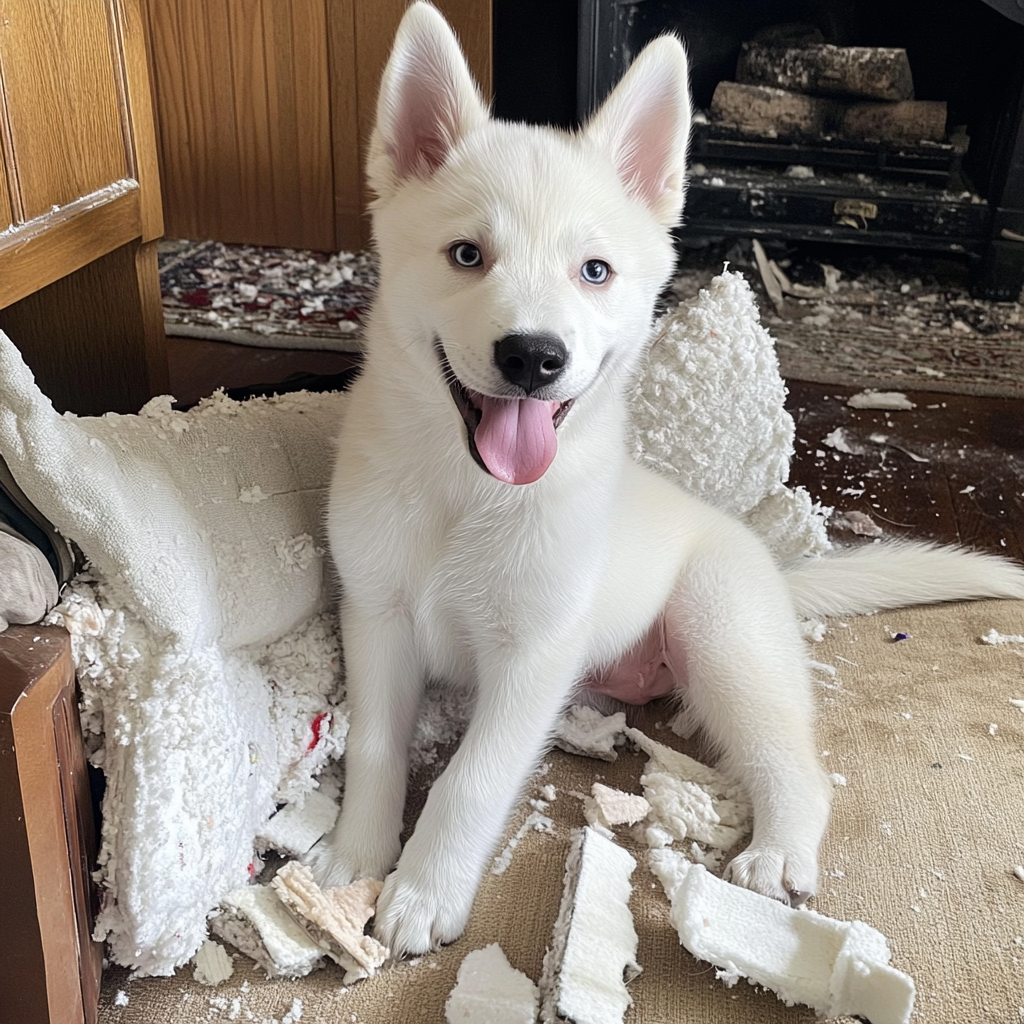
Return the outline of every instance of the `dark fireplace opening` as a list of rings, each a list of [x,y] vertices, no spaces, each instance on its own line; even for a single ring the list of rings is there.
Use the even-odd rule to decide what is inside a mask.
[[[533,0],[497,1],[495,11],[495,84],[498,115],[567,124],[574,119],[568,110],[566,65],[576,64],[575,120],[583,120],[605,96],[646,41],[672,30],[685,40],[691,61],[693,99],[698,115],[693,134],[688,198],[681,240],[731,236],[845,244],[957,255],[970,263],[976,294],[1000,300],[1017,300],[1024,285],[1024,0],[634,0],[580,0],[573,20],[569,2],[530,7]],[[798,121],[794,131],[769,103],[764,125],[733,123],[715,90],[733,88],[741,54],[764,39],[779,48],[795,38],[826,46],[904,49],[912,78],[914,103],[898,112],[926,119],[902,124],[885,103],[847,99],[831,100],[813,86],[805,92],[788,84],[782,99],[825,119]],[[567,53],[569,24],[575,19],[576,61]],[[868,127],[849,127],[866,110]],[[882,109],[883,129],[873,107]]]

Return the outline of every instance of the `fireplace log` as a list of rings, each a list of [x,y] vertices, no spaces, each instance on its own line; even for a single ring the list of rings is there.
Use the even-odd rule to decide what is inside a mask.
[[[945,137],[947,111],[945,101],[864,102],[852,103],[765,86],[757,86],[721,81],[716,88],[709,111],[713,120],[735,129],[743,135],[760,138],[817,138],[835,136],[858,142],[884,142],[900,145],[924,141],[941,142]]]
[[[879,141],[910,144],[925,141],[941,142],[946,138],[947,103],[940,101],[917,101],[909,100],[895,103],[854,103],[846,109],[839,127],[839,134],[848,139],[860,141]]]
[[[835,101],[772,87],[723,81],[717,84],[710,108],[712,118],[736,129],[743,134],[762,138],[789,137],[808,137],[815,138],[832,133],[842,114],[842,108]]]
[[[744,42],[737,64],[737,81],[743,84],[768,86],[821,95],[892,101],[913,99],[913,80],[905,49],[865,47],[842,47],[826,44],[795,48],[784,48]]]

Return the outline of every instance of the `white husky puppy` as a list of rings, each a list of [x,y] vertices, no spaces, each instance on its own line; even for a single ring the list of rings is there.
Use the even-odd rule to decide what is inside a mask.
[[[752,842],[726,869],[731,881],[784,901],[800,902],[816,889],[818,848],[829,814],[829,787],[816,760],[811,689],[797,614],[852,613],[910,603],[983,596],[1024,596],[1024,572],[995,558],[919,546],[871,548],[783,574],[751,531],[630,461],[625,393],[650,338],[655,300],[674,267],[670,229],[681,216],[690,110],[685,53],[674,37],[650,43],[586,128],[576,134],[491,120],[450,28],[432,6],[417,2],[403,20],[383,78],[368,170],[382,279],[367,335],[365,368],[352,390],[340,437],[329,512],[329,537],[343,588],[341,615],[351,713],[343,807],[337,825],[314,851],[314,866],[325,885],[389,874],[378,905],[375,931],[394,953],[425,951],[462,933],[481,876],[516,799],[575,689],[586,685],[635,704],[671,690],[680,691],[729,771],[744,783],[755,810]],[[427,679],[469,682],[476,687],[475,711],[458,751],[432,789],[413,835],[400,851],[408,746]]]

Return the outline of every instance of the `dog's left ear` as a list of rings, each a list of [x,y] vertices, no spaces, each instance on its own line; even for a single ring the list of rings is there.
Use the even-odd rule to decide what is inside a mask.
[[[369,185],[380,198],[387,198],[402,182],[413,178],[428,179],[444,163],[450,151],[467,132],[487,122],[489,113],[474,82],[455,35],[443,17],[430,3],[416,2],[408,10],[402,19],[381,83],[367,169]]]
[[[663,36],[651,42],[641,53],[585,128],[586,134],[609,152],[628,191],[649,206],[659,221],[667,226],[678,224],[684,201],[686,151],[691,119],[687,60],[683,46],[675,36]]]

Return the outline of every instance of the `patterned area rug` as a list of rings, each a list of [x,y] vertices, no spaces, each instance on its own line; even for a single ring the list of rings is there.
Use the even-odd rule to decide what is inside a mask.
[[[273,348],[359,351],[362,322],[378,282],[374,259],[367,253],[326,254],[311,251],[165,239],[159,243],[159,264],[165,323],[168,334]]]
[[[1004,397],[1024,397],[1024,307],[1019,303],[998,303],[972,298],[967,265],[954,259],[924,255],[867,253],[853,248],[766,244],[767,255],[790,288],[773,302],[749,241],[739,241],[683,251],[679,275],[665,294],[666,306],[693,295],[717,274],[726,260],[745,273],[759,295],[764,322],[776,341],[782,374],[786,378],[870,388],[925,390]],[[360,351],[363,322],[378,281],[374,259],[367,253],[326,254],[308,251],[168,240],[160,243],[160,270],[166,325],[169,334],[278,348]]]

